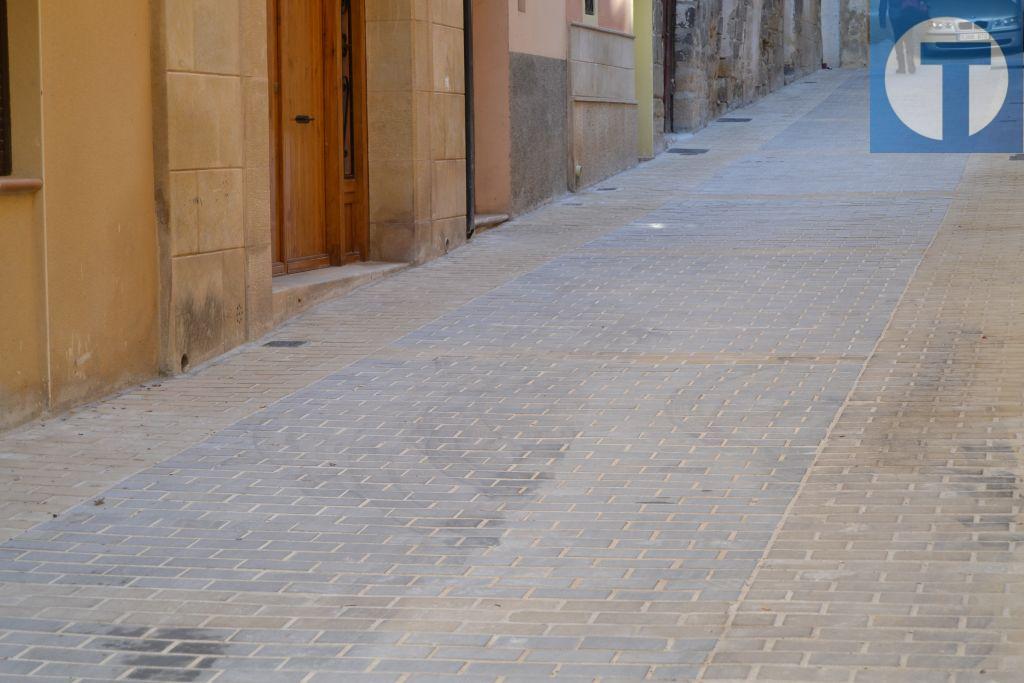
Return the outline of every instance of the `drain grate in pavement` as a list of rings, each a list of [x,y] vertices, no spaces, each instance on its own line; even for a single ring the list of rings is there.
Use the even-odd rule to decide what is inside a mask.
[[[692,156],[693,155],[699,155],[707,153],[710,149],[694,148],[671,148],[667,150],[670,153],[675,154]]]
[[[620,188],[614,187],[603,187],[601,188],[597,188],[596,191],[603,192],[617,191]]]
[[[752,121],[752,118],[734,117],[723,117],[718,119],[717,118],[717,122],[728,123],[741,123],[748,122]]]
[[[303,346],[309,343],[308,341],[302,340],[275,340],[264,344],[263,347],[278,348],[294,348]]]
[[[1015,154],[1008,157],[1012,161],[1024,161],[1024,154]]]

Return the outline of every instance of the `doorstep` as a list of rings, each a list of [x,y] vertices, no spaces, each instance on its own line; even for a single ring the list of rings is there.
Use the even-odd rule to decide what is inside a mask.
[[[372,281],[407,268],[410,264],[379,262],[361,262],[338,267],[331,267],[277,277],[272,279],[273,322],[274,327],[315,305],[348,292]]]

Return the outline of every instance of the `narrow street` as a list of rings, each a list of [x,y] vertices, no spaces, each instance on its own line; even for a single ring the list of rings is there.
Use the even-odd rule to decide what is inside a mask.
[[[0,680],[306,683],[330,681],[737,680],[880,682],[1020,681],[1024,664],[1024,543],[1020,537],[1024,390],[1023,199],[1024,164],[1002,156],[867,154],[867,73],[836,69],[803,79],[671,146],[700,153],[670,153],[475,237],[467,246],[321,305],[255,343],[181,377],[163,380],[0,436],[0,484],[6,489],[0,567]]]

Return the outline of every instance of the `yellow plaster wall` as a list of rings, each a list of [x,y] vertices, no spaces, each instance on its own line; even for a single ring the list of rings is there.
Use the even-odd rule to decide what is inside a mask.
[[[11,52],[15,177],[42,178],[42,190],[0,197],[0,209],[5,255],[0,275],[0,358],[0,427],[8,427],[48,411],[59,411],[148,378],[157,372],[157,252],[154,202],[149,5],[112,0],[11,0],[8,5]]]
[[[635,87],[637,106],[637,137],[638,157],[648,159],[654,156],[654,81],[653,64],[654,60],[653,29],[653,0],[633,0],[633,25],[635,29],[634,49],[635,53]]]
[[[157,334],[157,268],[153,178],[149,11],[146,3],[115,0],[40,0],[40,10],[44,203],[49,314],[51,409],[62,409],[150,377],[156,370]]]
[[[3,236],[4,265],[0,269],[0,315],[0,384],[0,429],[15,425],[40,413],[46,406],[46,374],[44,284],[42,256],[43,245],[37,210],[38,194],[27,193],[0,197],[0,232]]]
[[[42,221],[42,196],[38,191],[0,196],[0,235],[3,241],[3,256],[0,271],[0,363],[0,429],[12,426],[41,413],[46,408],[48,387],[46,340],[44,237]],[[11,71],[13,154],[13,176],[20,178],[40,178],[42,170],[39,83],[39,33],[37,0],[8,0],[9,60]]]

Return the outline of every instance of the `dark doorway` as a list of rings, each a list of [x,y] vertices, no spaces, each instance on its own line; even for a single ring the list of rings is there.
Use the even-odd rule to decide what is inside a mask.
[[[664,132],[671,133],[675,131],[674,122],[674,100],[676,80],[676,51],[675,47],[677,19],[677,0],[662,0],[663,6],[664,25],[662,30],[664,54],[664,88],[663,93],[664,115]]]

